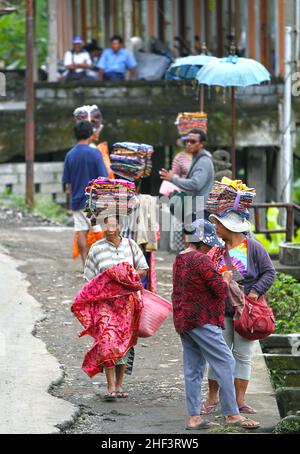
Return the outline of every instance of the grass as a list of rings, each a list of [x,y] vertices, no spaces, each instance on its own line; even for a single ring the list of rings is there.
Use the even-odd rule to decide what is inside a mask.
[[[241,433],[240,428],[228,425],[223,425],[225,426],[217,426],[210,429],[208,429],[208,433],[215,434],[228,434]]]
[[[42,217],[42,218],[50,220],[56,223],[65,224],[67,223],[67,218],[65,210],[59,205],[53,201],[51,197],[45,195],[37,194],[35,197],[35,203],[33,211],[29,214],[31,214]],[[2,195],[2,200],[0,200],[0,205],[8,208],[17,209],[21,209],[28,213],[29,213],[29,209],[24,196],[15,194],[3,193],[0,195],[0,199]]]
[[[280,371],[276,369],[269,369],[270,373],[273,385],[274,385],[275,390],[284,386],[285,381],[283,376],[284,375],[280,374]]]

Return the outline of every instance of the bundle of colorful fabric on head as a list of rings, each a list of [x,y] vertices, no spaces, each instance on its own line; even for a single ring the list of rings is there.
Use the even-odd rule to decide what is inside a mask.
[[[96,217],[100,216],[103,218],[110,215],[120,215],[127,216],[135,207],[138,200],[136,196],[135,184],[126,180],[117,179],[113,180],[102,177],[97,178],[97,179],[90,181],[85,193],[87,198],[87,202],[85,211],[88,213],[88,217],[91,216]]]
[[[138,144],[129,142],[115,143],[113,149],[113,153],[111,156],[111,168],[114,172],[116,174],[130,181],[136,180],[150,176],[152,169],[152,155],[155,151],[151,145],[143,144]]]
[[[249,218],[249,213],[248,208],[252,205],[254,197],[256,196],[256,192],[254,188],[249,188],[240,180],[231,180],[225,177],[224,177],[221,182],[215,182],[207,202],[207,209],[211,214],[223,215],[230,211],[236,211],[244,217]]]
[[[176,120],[175,125],[177,126],[180,136],[184,138],[188,135],[191,130],[195,128],[203,130],[205,132],[207,132],[207,115],[204,113],[191,113],[185,112],[187,113],[179,113]]]

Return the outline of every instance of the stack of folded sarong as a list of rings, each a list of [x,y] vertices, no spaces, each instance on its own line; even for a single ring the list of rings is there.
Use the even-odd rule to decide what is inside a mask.
[[[152,169],[152,155],[155,151],[151,145],[126,142],[121,142],[119,143],[115,143],[113,147],[113,153],[110,157],[111,161],[111,168],[117,175],[130,181],[133,181],[150,176]]]
[[[92,216],[97,218],[98,216],[105,217],[111,215],[122,215],[127,216],[135,207],[138,200],[136,194],[135,184],[126,180],[116,179],[112,180],[104,177],[100,177],[89,182],[85,192],[87,199],[85,211],[88,213],[88,217]]]
[[[179,113],[176,120],[175,124],[181,137],[186,137],[191,130],[195,128],[203,130],[205,132],[207,132],[207,115],[204,113],[191,113],[185,112],[187,113]]]
[[[207,205],[207,210],[211,213],[218,215],[223,215],[230,211],[235,211],[244,217],[249,218],[249,213],[248,208],[252,205],[254,197],[256,196],[256,190],[253,188],[249,188],[240,180],[231,180],[228,178],[224,177],[221,182],[215,182],[212,190],[208,198]]]

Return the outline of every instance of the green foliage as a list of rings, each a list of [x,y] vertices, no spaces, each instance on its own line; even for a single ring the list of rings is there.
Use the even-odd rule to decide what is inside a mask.
[[[277,273],[275,281],[273,285],[267,294],[270,307],[273,309],[276,320],[276,334],[286,334],[300,332],[300,283],[290,275],[281,273]]]
[[[263,234],[255,234],[255,238],[263,245],[270,254],[279,254],[279,248],[280,244],[284,243],[286,238],[285,234],[281,233],[272,233],[267,236]],[[279,209],[275,207],[272,207],[267,210],[267,229],[272,230],[280,230],[284,228],[278,222],[279,213]],[[292,242],[300,242],[300,227],[293,237]],[[252,230],[254,230],[254,226],[252,226]]]
[[[300,433],[300,418],[297,418],[293,417],[295,418],[285,418],[278,423],[275,428],[273,432],[276,434],[293,433]]]
[[[300,205],[300,178],[294,182],[293,189],[293,194],[292,199],[293,197],[293,202],[299,205]]]
[[[9,190],[8,190],[1,194],[4,198],[2,202],[1,200],[1,205],[5,206],[9,208],[15,208],[22,209],[27,211],[28,209],[24,196],[16,194],[9,194]]]
[[[275,389],[277,389],[283,387],[285,382],[284,378],[278,369],[270,369],[271,378]]]
[[[54,222],[61,223],[67,223],[67,217],[65,212],[61,206],[52,201],[51,197],[40,194],[35,196],[35,204],[34,209],[32,214],[48,219]],[[1,205],[11,208],[21,209],[28,212],[28,206],[24,196],[15,194],[10,194],[9,196],[6,192],[2,194],[4,197],[2,201],[0,201]]]
[[[66,220],[66,215],[64,211],[61,206],[52,201],[51,197],[39,195],[35,199],[34,214],[53,221],[60,223],[64,223]]]
[[[4,61],[5,67],[7,69],[24,69],[26,66],[26,58],[25,33],[26,27],[25,0],[17,2],[17,12],[0,17],[0,59]],[[46,62],[48,37],[48,23],[47,0],[38,0],[36,3],[36,26],[35,30],[36,34],[36,40],[35,38],[38,60],[38,66]]]
[[[18,12],[0,17],[0,58],[4,61],[6,70],[7,69],[25,68],[25,20],[24,5],[20,5]]]

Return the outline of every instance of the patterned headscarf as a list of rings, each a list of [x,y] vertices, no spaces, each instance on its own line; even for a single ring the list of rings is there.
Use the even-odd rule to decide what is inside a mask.
[[[102,123],[103,119],[102,114],[97,105],[87,105],[79,107],[78,108],[74,110],[73,114],[76,122],[84,121],[88,121],[91,122],[93,127],[94,131],[98,131],[102,129],[103,127]]]

